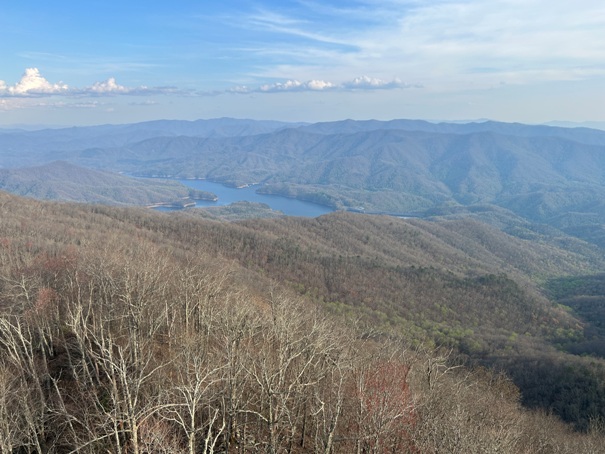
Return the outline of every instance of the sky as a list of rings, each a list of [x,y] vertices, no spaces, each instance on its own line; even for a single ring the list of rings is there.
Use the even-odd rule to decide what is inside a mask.
[[[87,0],[53,2],[33,0],[24,2],[4,2],[0,14],[0,127],[45,125],[58,126],[129,123],[160,119],[190,120],[223,117],[313,122],[347,119],[390,119],[401,118],[452,121],[487,119],[511,122],[540,123],[552,121],[605,122],[605,3],[601,0],[299,0],[218,1],[206,0],[141,1]]]

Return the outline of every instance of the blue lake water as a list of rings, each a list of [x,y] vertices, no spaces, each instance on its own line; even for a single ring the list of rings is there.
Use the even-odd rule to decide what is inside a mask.
[[[260,194],[256,193],[257,187],[253,186],[242,188],[235,188],[212,182],[205,180],[177,180],[183,184],[194,189],[211,192],[218,196],[218,202],[196,200],[196,207],[224,206],[235,202],[244,201],[263,203],[269,205],[272,209],[280,211],[289,216],[315,217],[332,212],[333,209],[325,206],[286,197],[274,195]]]

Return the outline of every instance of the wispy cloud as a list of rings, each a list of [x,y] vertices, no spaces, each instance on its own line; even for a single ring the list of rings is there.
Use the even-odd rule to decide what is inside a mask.
[[[398,23],[378,27],[370,34],[360,34],[356,45],[361,49],[357,57],[373,63],[384,70],[389,68],[396,73],[405,73],[413,78],[420,78],[432,86],[473,85],[478,88],[502,80],[512,83],[532,83],[549,80],[566,80],[583,77],[579,68],[599,66],[600,73],[605,75],[605,48],[601,37],[605,22],[605,6],[602,1],[585,0],[578,4],[560,0],[495,0],[488,2],[477,0],[440,0],[429,2],[402,1],[391,1],[385,8],[390,8]],[[474,70],[479,64],[491,68],[489,72]]]
[[[156,101],[150,100],[144,100],[146,101],[138,102],[130,102],[129,105],[134,106],[152,106],[160,104]]]
[[[34,104],[27,106],[30,107],[48,109],[92,109],[107,108],[107,104],[96,101],[83,101],[73,102],[58,101],[54,102],[38,102]]]
[[[4,98],[0,99],[0,111],[12,111],[24,109],[40,109],[44,110],[73,109],[82,109],[89,110],[93,109],[106,108],[107,104],[93,100],[80,100],[71,102],[60,100],[55,101],[51,100],[46,100],[38,98],[16,97],[11,98]]]
[[[258,30],[285,35],[290,35],[295,37],[326,44],[338,45],[340,46],[351,47],[351,44],[337,34],[333,34],[317,31],[319,24],[312,21],[299,18],[290,17],[271,11],[263,10],[248,16],[245,23],[247,27],[253,27]]]
[[[9,111],[14,110],[19,108],[21,106],[15,105],[15,103],[11,102],[13,100],[1,99],[0,100],[0,111]]]
[[[416,0],[358,0],[344,5],[334,2],[317,2],[313,0],[302,0],[293,4],[278,4],[251,12],[234,22],[242,28],[254,29],[255,36],[263,45],[248,50],[248,56],[257,55],[258,65],[248,75],[259,78],[310,80],[315,74],[322,74],[323,78],[336,79],[344,74],[369,73],[372,77],[385,79],[385,75],[398,74],[432,88],[485,88],[499,83],[522,84],[553,80],[578,80],[605,74],[605,49],[601,35],[605,26],[605,4],[598,0],[583,0],[580,5],[564,0],[495,0],[488,2],[481,0],[435,0],[428,2]],[[491,71],[474,71],[478,66],[489,67]]]

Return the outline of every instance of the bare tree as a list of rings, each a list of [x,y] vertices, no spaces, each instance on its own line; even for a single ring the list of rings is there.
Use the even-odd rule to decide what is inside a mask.
[[[4,359],[4,370],[6,374],[9,369],[14,377],[11,385],[19,393],[13,403],[17,407],[12,409],[20,415],[23,448],[28,447],[42,453],[47,452],[46,439],[46,431],[49,416],[47,402],[50,379],[45,361],[41,361],[38,355],[39,346],[37,337],[30,327],[17,317],[1,317],[0,322],[0,346]],[[14,431],[8,429],[9,433]]]
[[[316,312],[300,306],[297,301],[287,297],[272,294],[269,299],[262,331],[255,338],[253,350],[249,350],[246,369],[253,382],[258,401],[255,407],[247,409],[247,412],[256,416],[261,424],[258,436],[263,439],[268,452],[276,452],[280,446],[286,446],[288,451],[292,450],[298,439],[304,439],[303,427],[310,406],[306,404],[313,399],[313,389],[326,379],[328,368],[334,366],[330,356],[338,344],[337,339],[331,336],[329,328]]]
[[[204,336],[189,337],[182,347],[182,351],[178,358],[178,367],[174,372],[173,385],[164,392],[163,399],[166,403],[162,412],[164,419],[176,424],[184,432],[188,454],[194,454],[199,451],[198,446],[201,441],[203,445],[202,453],[206,454],[213,453],[227,426],[227,415],[223,391],[225,379],[224,375],[227,364],[216,363],[216,358],[209,353]]]

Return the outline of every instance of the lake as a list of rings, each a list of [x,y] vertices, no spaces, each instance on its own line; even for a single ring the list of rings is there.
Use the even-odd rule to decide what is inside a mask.
[[[177,180],[181,183],[191,188],[214,193],[218,196],[218,202],[208,201],[196,200],[196,207],[224,206],[235,202],[244,201],[263,203],[267,204],[274,210],[278,210],[289,216],[315,217],[335,211],[332,208],[291,198],[275,195],[259,194],[255,192],[258,186],[251,186],[243,188],[234,188],[206,180],[188,180]]]

